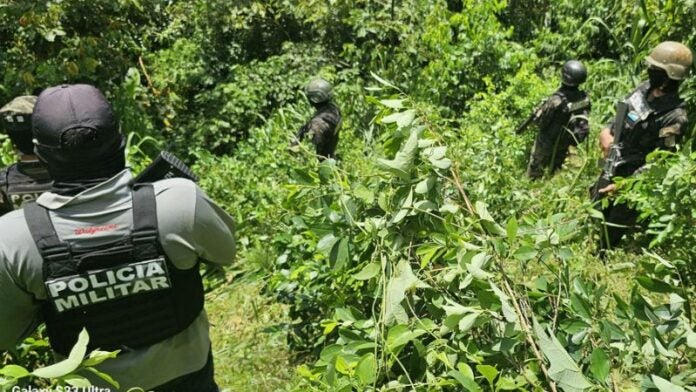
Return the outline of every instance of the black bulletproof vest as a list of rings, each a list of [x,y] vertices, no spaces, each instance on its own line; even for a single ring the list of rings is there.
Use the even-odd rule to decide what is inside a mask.
[[[589,112],[590,108],[590,102],[585,92],[578,90],[566,91],[560,89],[553,94],[561,99],[561,104],[557,107],[552,120],[544,132],[549,137],[554,140],[560,137],[565,140],[560,144],[568,144],[574,142],[573,136],[564,131],[566,128],[575,135],[575,138],[579,138],[578,142],[582,142],[586,136],[582,134],[584,130],[578,129],[583,114]],[[583,121],[587,121],[586,117]]]
[[[0,171],[0,215],[22,207],[26,203],[33,201],[42,193],[51,190],[52,181],[48,172],[44,166],[38,162],[32,163],[21,162],[12,165]]]
[[[34,202],[25,206],[25,217],[34,240],[43,258],[43,274],[48,298],[41,306],[52,348],[60,354],[68,355],[82,328],[86,328],[90,336],[90,349],[123,350],[137,349],[151,345],[173,336],[190,326],[203,309],[204,293],[198,265],[188,270],[178,270],[167,258],[158,240],[158,232],[155,195],[151,184],[137,184],[132,192],[133,208],[133,230],[128,238],[97,247],[85,248],[74,242],[63,242],[58,237],[47,210]]]
[[[623,162],[616,171],[616,175],[624,177],[632,175],[636,170],[645,164],[645,159],[649,153],[661,147],[660,136],[660,131],[670,119],[674,119],[679,113],[684,111],[685,103],[677,94],[670,94],[655,99],[651,102],[646,101],[649,91],[649,83],[643,83],[625,98],[629,108],[620,142],[622,146],[622,158]]]

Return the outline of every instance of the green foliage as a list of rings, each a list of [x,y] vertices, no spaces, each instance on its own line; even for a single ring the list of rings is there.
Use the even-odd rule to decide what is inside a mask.
[[[647,169],[638,176],[626,179],[621,183],[623,190],[622,199],[634,205],[641,213],[640,217],[648,227],[646,234],[650,235],[650,247],[658,248],[694,278],[696,271],[690,261],[695,259],[696,255],[694,248],[683,244],[696,243],[696,234],[691,226],[696,218],[696,199],[693,192],[693,185],[696,181],[696,154],[660,152],[656,152],[651,155],[650,163]]]
[[[549,214],[548,205],[512,192],[496,197],[486,185],[473,194],[497,202],[493,215],[482,201],[470,206],[458,186],[445,145],[434,138],[442,138],[437,118],[429,117],[426,110],[407,106],[409,97],[397,100],[369,98],[380,107],[374,122],[381,125],[386,158],[353,157],[350,173],[327,161],[316,172],[299,172],[284,205],[290,213],[274,242],[279,255],[269,287],[291,307],[290,341],[297,352],[316,358],[316,363],[299,369],[309,387],[319,390],[372,390],[402,388],[418,390],[456,390],[457,386],[472,390],[547,390],[551,384],[565,391],[581,391],[589,388],[652,385],[660,378],[682,387],[695,377],[688,365],[694,360],[687,338],[691,333],[688,299],[692,295],[674,264],[651,253],[643,256],[628,300],[625,292],[597,281],[579,266],[592,255],[586,250],[588,237],[582,235],[588,216],[584,189],[568,189],[534,196],[558,205],[564,213]],[[501,173],[488,170],[479,181],[501,178],[493,187],[506,192],[513,186],[527,186],[524,180],[511,180],[504,167],[515,170],[515,160],[506,163],[514,149],[503,147],[496,156],[488,155],[482,165],[503,156]],[[458,141],[464,157],[477,156],[465,149],[474,144],[483,152],[507,138],[501,129],[498,138],[487,138],[473,128],[463,136],[443,135]],[[463,178],[468,178],[480,168],[463,166]],[[518,216],[509,217],[507,210],[517,204]],[[507,216],[507,223],[499,225],[497,217]],[[385,89],[394,84],[380,80]]]
[[[693,1],[515,1],[334,0],[328,1],[123,0],[119,1],[16,1],[0,7],[0,100],[62,82],[93,82],[103,89],[120,115],[128,140],[128,162],[139,172],[159,149],[175,150],[202,176],[201,186],[237,219],[241,265],[234,275],[251,272],[265,283],[265,292],[289,306],[288,322],[272,326],[287,332],[289,345],[301,361],[299,390],[550,390],[552,385],[563,390],[693,390],[696,337],[692,325],[693,281],[694,157],[687,152],[654,155],[651,166],[640,176],[623,181],[620,197],[637,207],[649,231],[634,243],[650,249],[613,253],[604,265],[593,256],[594,212],[587,200],[587,186],[596,178],[599,153],[591,140],[573,151],[562,172],[533,184],[522,176],[534,132],[518,136],[511,131],[559,82],[559,65],[572,56],[587,63],[590,73],[584,87],[593,99],[592,136],[611,118],[614,104],[642,78],[643,58],[657,42],[673,38],[696,48]],[[316,74],[333,81],[344,118],[338,159],[317,163],[308,145],[295,155],[285,147],[310,113],[300,88]],[[695,76],[684,82],[683,90],[692,119],[696,111]],[[28,369],[48,363],[45,354],[29,354],[14,360]],[[209,289],[228,281],[216,274],[205,275]],[[15,158],[6,142],[0,155],[6,164]],[[47,342],[39,339],[24,345],[34,351]]]
[[[51,365],[30,371],[19,365],[6,365],[0,369],[0,390],[4,391],[17,390],[19,385],[26,385],[26,381],[30,379],[41,379],[52,380],[52,386],[66,386],[77,388],[88,388],[93,384],[83,374],[90,373],[119,389],[119,384],[108,375],[94,368],[105,361],[117,357],[118,351],[110,352],[95,350],[86,357],[89,338],[87,331],[83,329],[67,358]]]

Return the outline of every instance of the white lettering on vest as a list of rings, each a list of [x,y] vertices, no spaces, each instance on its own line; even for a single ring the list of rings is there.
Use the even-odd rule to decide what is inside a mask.
[[[164,257],[127,265],[123,265],[108,269],[87,272],[79,275],[75,275],[51,280],[46,282],[46,286],[49,298],[54,304],[58,312],[63,312],[86,306],[92,305],[133,295],[171,288],[171,284]]]
[[[57,308],[58,312],[62,312],[81,305],[80,304],[76,295],[71,295],[65,298],[57,298],[54,302]]]
[[[135,277],[133,273],[132,267],[128,266],[130,267],[123,268],[116,271],[116,276],[118,280],[123,281],[131,281],[136,278]],[[126,273],[130,273],[127,276]]]
[[[56,281],[48,284],[48,287],[51,297],[58,297],[60,292],[66,289],[67,287],[67,283],[63,281]]]

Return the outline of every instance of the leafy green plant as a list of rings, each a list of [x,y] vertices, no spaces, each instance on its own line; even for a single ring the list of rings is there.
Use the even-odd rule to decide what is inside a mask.
[[[105,361],[116,357],[119,351],[109,352],[96,350],[87,355],[87,347],[89,340],[88,333],[83,329],[79,336],[78,340],[67,358],[54,364],[31,371],[19,365],[6,365],[0,368],[0,390],[5,391],[14,390],[20,384],[27,380],[34,378],[52,380],[54,386],[69,386],[79,388],[88,388],[93,384],[86,378],[78,373],[90,373],[105,381],[116,388],[120,385],[108,375],[99,371],[94,367]]]

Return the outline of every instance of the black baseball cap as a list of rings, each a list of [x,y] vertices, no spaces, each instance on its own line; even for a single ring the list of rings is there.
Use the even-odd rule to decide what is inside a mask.
[[[110,104],[99,90],[93,86],[84,84],[62,85],[49,88],[40,93],[34,109],[32,121],[34,141],[38,153],[54,151],[73,152],[87,153],[89,155],[97,155],[101,152],[111,150],[116,146],[123,143],[123,139],[117,119]],[[67,131],[77,128],[95,129],[95,140],[90,142],[89,151],[84,151],[84,146],[66,146],[63,137]]]

